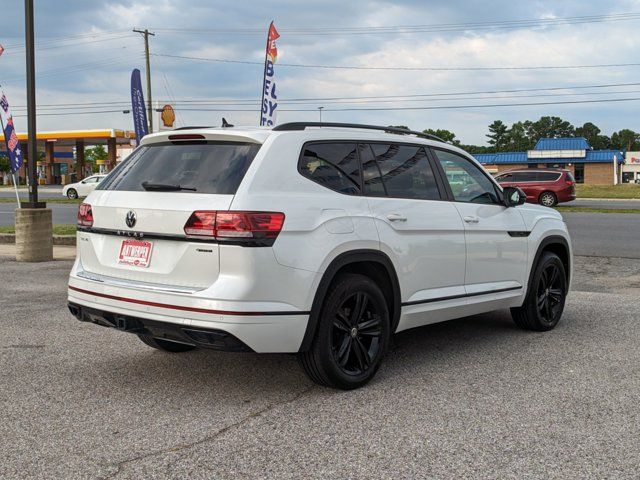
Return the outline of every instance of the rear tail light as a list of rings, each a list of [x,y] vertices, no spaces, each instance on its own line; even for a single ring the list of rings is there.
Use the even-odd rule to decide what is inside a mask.
[[[284,213],[276,212],[253,212],[231,211],[196,211],[190,216],[184,227],[185,235],[193,237],[209,237],[225,242],[237,243],[242,245],[269,246],[273,244],[281,230],[285,219]]]
[[[566,185],[569,186],[573,186],[574,184],[574,182],[570,180],[566,180]]]
[[[86,203],[82,203],[79,207],[77,218],[77,226],[92,227],[93,225],[93,218],[92,209],[91,205]]]

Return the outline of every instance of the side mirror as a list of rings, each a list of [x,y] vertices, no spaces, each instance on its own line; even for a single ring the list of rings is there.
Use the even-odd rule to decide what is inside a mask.
[[[504,201],[504,205],[507,207],[513,207],[524,204],[526,200],[526,195],[523,190],[517,187],[504,187],[503,191]]]

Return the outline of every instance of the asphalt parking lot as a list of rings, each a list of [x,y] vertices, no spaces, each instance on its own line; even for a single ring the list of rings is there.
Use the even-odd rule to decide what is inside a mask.
[[[5,257],[0,259],[3,288],[0,306],[0,478],[542,478],[637,478],[640,468],[640,334],[637,297],[640,290],[640,260],[577,257],[576,277],[562,323],[552,332],[539,334],[516,330],[506,311],[448,322],[401,333],[380,372],[369,386],[354,392],[333,391],[313,385],[299,369],[294,356],[220,353],[206,350],[170,355],[147,348],[134,336],[76,321],[66,310],[65,291],[69,260],[37,265],[18,264]]]

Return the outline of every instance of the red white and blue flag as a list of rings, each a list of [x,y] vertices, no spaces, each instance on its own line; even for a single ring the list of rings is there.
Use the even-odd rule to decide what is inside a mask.
[[[4,91],[0,90],[0,122],[2,126],[10,162],[11,172],[16,173],[21,167],[23,163],[23,155],[21,147],[14,125],[12,116],[9,108],[9,104]]]

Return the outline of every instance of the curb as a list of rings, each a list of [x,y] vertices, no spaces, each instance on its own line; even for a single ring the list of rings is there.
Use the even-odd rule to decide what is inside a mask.
[[[581,200],[592,201],[614,202],[640,201],[640,198],[602,198],[582,197],[578,197],[575,201]]]
[[[76,245],[76,235],[53,235],[53,245]],[[15,244],[15,234],[0,234],[0,244]]]

